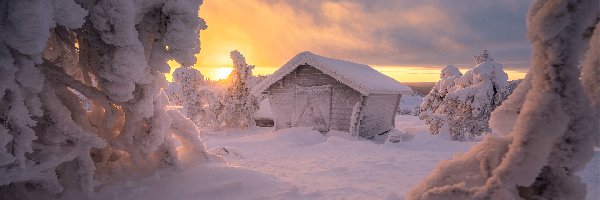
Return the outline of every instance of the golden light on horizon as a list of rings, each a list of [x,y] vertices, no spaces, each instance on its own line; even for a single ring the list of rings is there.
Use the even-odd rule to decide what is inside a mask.
[[[227,78],[229,74],[233,71],[233,68],[229,67],[208,68],[199,68],[195,66],[193,67],[198,70],[199,70],[204,77],[206,79],[215,80],[219,80]],[[173,74],[175,70],[182,66],[174,60],[170,60],[167,62],[171,68],[171,70],[169,73],[165,74],[167,81],[172,82],[173,80]]]
[[[227,78],[229,75],[233,70],[233,68],[223,67],[219,67],[221,68],[216,68],[211,76],[213,80],[218,80]]]
[[[438,82],[440,75],[441,67],[415,66],[373,66],[373,68],[382,73],[400,82]],[[513,80],[520,79],[524,78],[527,72],[526,71],[512,70],[505,69],[504,71],[507,73],[509,80]],[[463,74],[471,68],[458,67]]]

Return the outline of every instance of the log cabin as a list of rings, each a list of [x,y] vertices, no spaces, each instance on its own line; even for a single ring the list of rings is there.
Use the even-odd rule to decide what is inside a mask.
[[[256,85],[251,91],[254,96],[266,95],[268,96],[276,130],[292,127],[304,126],[313,127],[322,133],[327,133],[330,129],[349,132],[364,138],[371,138],[378,134],[382,134],[394,128],[396,114],[402,93],[412,91],[408,87],[366,65],[321,56],[308,52],[302,52],[293,58],[271,75]]]

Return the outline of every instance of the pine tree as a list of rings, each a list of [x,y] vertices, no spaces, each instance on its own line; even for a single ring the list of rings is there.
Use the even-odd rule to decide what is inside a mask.
[[[227,79],[231,82],[221,101],[223,105],[223,110],[219,117],[220,121],[224,122],[226,127],[237,127],[246,128],[255,124],[253,115],[258,108],[258,103],[256,98],[250,92],[250,85],[254,82],[252,72],[253,66],[247,64],[243,55],[236,51],[231,51],[231,58],[233,62],[234,69],[233,70]]]
[[[462,75],[458,68],[452,65],[448,65],[441,70],[440,79],[432,89],[429,94],[424,97],[423,102],[419,108],[419,115],[420,119],[424,120],[430,126],[430,130],[432,134],[439,134],[441,129],[443,129],[442,132],[448,132],[448,117],[449,117],[446,113],[446,106],[444,105],[447,94],[453,90],[455,84],[454,81]]]
[[[454,80],[455,84],[444,100],[445,109],[443,113],[448,116],[448,133],[452,139],[462,141],[466,139],[474,137],[490,131],[488,123],[489,117],[492,111],[502,103],[496,100],[502,100],[501,96],[506,93],[505,91],[508,77],[501,64],[495,63],[485,49],[475,60],[477,64],[474,68],[468,71],[462,76]]]
[[[430,127],[431,134],[441,134],[449,139],[462,141],[482,134],[489,131],[488,120],[491,113],[506,97],[510,93],[507,80],[507,75],[503,70],[501,64],[494,63],[486,49],[479,55],[474,57],[477,66],[462,75],[456,67],[450,65],[442,69],[441,78],[424,100],[420,107],[420,118],[424,120]]]
[[[174,83],[175,87],[179,87],[175,91],[173,95],[173,99],[177,98],[181,104],[182,108],[180,111],[197,125],[200,124],[200,119],[203,114],[204,110],[204,106],[206,102],[203,101],[201,87],[203,85],[204,77],[199,71],[190,67],[179,67],[174,71],[173,75]]]

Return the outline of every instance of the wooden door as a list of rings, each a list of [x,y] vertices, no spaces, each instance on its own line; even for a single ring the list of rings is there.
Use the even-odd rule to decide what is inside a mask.
[[[304,87],[296,86],[294,94],[294,101],[293,126],[300,126],[313,127],[317,130],[323,133],[329,131],[331,111],[332,95],[332,89],[331,85],[322,85],[324,86]]]

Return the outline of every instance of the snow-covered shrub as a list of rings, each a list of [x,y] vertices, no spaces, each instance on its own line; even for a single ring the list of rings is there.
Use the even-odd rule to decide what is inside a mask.
[[[0,2],[0,146],[0,199],[38,198],[49,193],[57,194],[43,197],[56,198],[93,193],[95,186],[133,174],[142,175],[161,167],[179,166],[180,161],[175,145],[175,137],[182,144],[182,148],[203,157],[204,153],[204,144],[198,137],[199,131],[177,112],[168,112],[166,108],[168,100],[160,91],[167,85],[164,73],[170,71],[166,60],[173,59],[185,66],[193,65],[196,61],[194,56],[199,50],[199,31],[205,27],[203,20],[198,17],[198,11],[201,1],[191,0],[156,0],[144,1],[122,0],[31,0],[5,0]],[[77,94],[83,95],[92,105],[89,111],[85,110]]]
[[[457,68],[448,66],[442,70],[441,79],[426,97],[421,107],[421,119],[425,119],[426,123],[430,125],[430,129],[433,134],[440,133],[447,136],[452,139],[460,141],[480,135],[484,132],[489,131],[488,125],[488,121],[490,114],[501,102],[509,92],[505,91],[508,84],[507,80],[509,76],[504,72],[501,64],[495,63],[485,49],[481,55],[475,56],[476,66],[461,76]]]
[[[592,106],[582,85],[593,84],[586,81],[585,75],[580,80],[580,71],[577,63],[585,46],[583,34],[585,29],[595,25],[598,14],[599,1],[558,0],[554,1],[537,0],[533,2],[528,14],[528,36],[533,46],[531,67],[527,76],[514,92],[500,107],[493,112],[490,121],[491,127],[498,135],[489,135],[480,143],[464,154],[456,156],[451,160],[440,163],[431,174],[406,194],[406,199],[585,199],[586,188],[577,174],[591,159],[594,153],[594,139],[596,132]],[[598,66],[585,66],[596,61],[586,60],[584,67],[598,68]],[[600,29],[596,29],[594,38],[599,36]],[[589,56],[585,59],[595,59],[596,56]],[[589,78],[596,81],[597,77]],[[593,46],[588,51],[593,51]]]
[[[237,51],[232,51],[231,56],[234,68],[230,75],[227,78],[230,82],[229,86],[226,91],[221,100],[223,107],[219,117],[220,121],[224,123],[226,127],[237,127],[246,128],[255,124],[253,115],[258,108],[258,101],[250,92],[250,85],[255,82],[252,73],[253,66],[247,64],[242,54]]]
[[[443,126],[448,123],[448,116],[445,112],[445,108],[444,101],[446,99],[446,95],[452,90],[455,84],[454,81],[462,75],[458,68],[452,65],[446,65],[441,71],[440,75],[440,79],[431,90],[429,94],[424,97],[422,103],[419,107],[419,115],[420,119],[424,120],[430,126],[430,130],[432,134],[438,134]],[[447,124],[445,128],[447,130]]]

